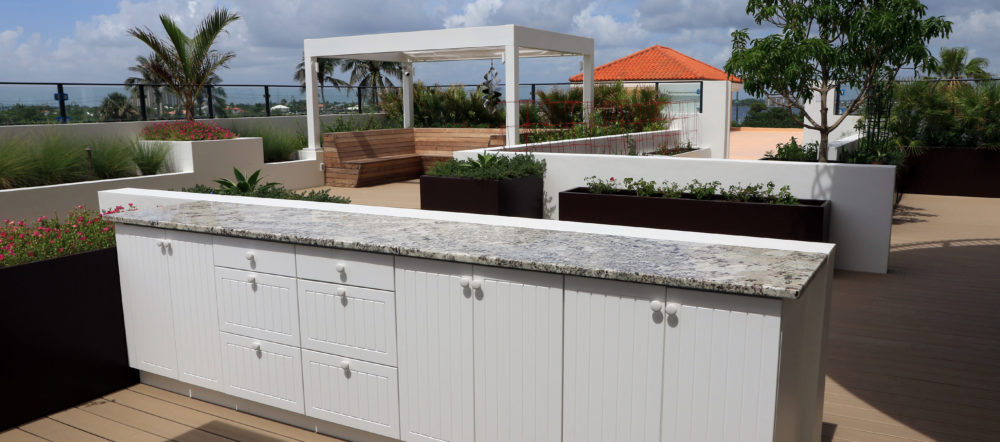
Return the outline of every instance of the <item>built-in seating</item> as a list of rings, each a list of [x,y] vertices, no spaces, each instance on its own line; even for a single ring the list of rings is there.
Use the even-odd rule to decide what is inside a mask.
[[[411,128],[329,133],[323,135],[324,158],[326,170],[326,185],[345,187],[362,187],[417,178],[434,163],[451,158],[454,151],[481,148],[503,144],[503,129],[437,128]]]

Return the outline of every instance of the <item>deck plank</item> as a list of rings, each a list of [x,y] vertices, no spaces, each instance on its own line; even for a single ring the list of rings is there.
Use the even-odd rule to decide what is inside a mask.
[[[82,430],[47,417],[21,426],[20,429],[33,435],[53,441],[102,442],[108,440]]]
[[[157,415],[126,406],[109,399],[99,399],[78,407],[82,410],[122,424],[130,426],[164,438],[183,442],[188,441],[229,442],[233,440],[164,418]]]
[[[14,428],[6,431],[0,434],[0,442],[43,442],[47,440],[17,428]]]
[[[163,441],[167,439],[144,431],[84,411],[78,408],[72,408],[49,416],[54,420],[109,440],[118,441],[153,442]]]

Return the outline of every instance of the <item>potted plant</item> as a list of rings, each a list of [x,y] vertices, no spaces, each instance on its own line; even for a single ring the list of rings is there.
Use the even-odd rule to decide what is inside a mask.
[[[545,171],[545,162],[529,155],[502,156],[494,154],[479,154],[476,159],[460,160],[453,159],[435,164],[420,179],[421,209],[538,218],[543,216],[543,179]]]
[[[0,281],[3,281],[0,299],[0,334],[5,337],[4,351],[11,359],[0,365],[0,388],[12,397],[22,398],[17,407],[10,408],[0,415],[0,431],[135,384],[139,381],[138,372],[128,367],[128,363],[113,222],[103,221],[103,214],[85,210],[79,205],[64,221],[40,216],[34,224],[5,220],[0,227]],[[118,207],[109,213],[128,209]]]
[[[588,177],[586,185],[559,193],[559,220],[631,226],[811,241],[827,241],[829,237],[830,202],[826,200],[800,200],[791,195],[787,186],[776,189],[775,183],[722,187],[719,181],[704,183],[695,180],[683,187],[671,182],[658,183],[641,179],[626,178],[622,180]]]

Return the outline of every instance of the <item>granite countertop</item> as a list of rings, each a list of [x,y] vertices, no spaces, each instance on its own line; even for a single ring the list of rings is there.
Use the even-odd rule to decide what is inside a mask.
[[[392,216],[204,201],[106,215],[107,219],[120,223],[315,246],[330,247],[510,268],[661,285],[735,294],[779,298],[797,298],[813,275],[827,258],[827,254],[561,231]]]

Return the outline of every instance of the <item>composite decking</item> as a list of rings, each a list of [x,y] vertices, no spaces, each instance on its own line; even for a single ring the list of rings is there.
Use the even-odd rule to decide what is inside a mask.
[[[1000,199],[904,195],[894,220],[889,274],[880,275],[839,271],[835,277],[830,322],[823,440],[904,442],[914,440],[965,441],[997,441],[1000,436]],[[29,440],[277,440],[330,441],[335,439],[140,384],[0,434],[0,441]]]

